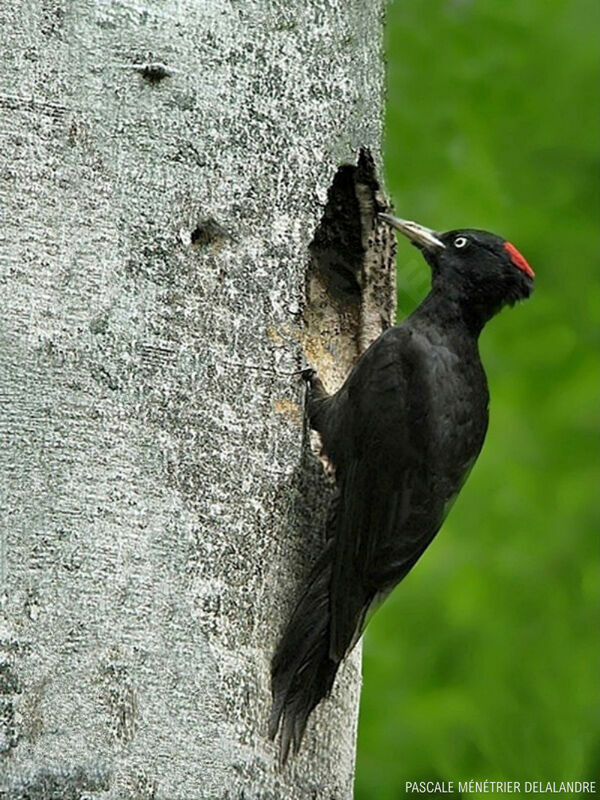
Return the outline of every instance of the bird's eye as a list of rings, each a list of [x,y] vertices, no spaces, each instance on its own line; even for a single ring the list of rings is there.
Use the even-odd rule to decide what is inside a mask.
[[[453,245],[458,248],[462,248],[464,247],[468,244],[468,240],[467,238],[463,236],[458,236],[460,237],[455,238]]]

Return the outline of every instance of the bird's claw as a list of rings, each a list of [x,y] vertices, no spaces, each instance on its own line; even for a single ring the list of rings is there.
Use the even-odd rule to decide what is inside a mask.
[[[308,367],[300,371],[300,378],[311,385],[317,376],[317,371],[312,367]]]

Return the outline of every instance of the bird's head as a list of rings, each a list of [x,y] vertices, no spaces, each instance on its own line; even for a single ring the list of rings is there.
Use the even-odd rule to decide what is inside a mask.
[[[505,305],[510,305],[529,296],[533,289],[534,272],[520,252],[510,242],[492,233],[473,229],[455,230],[444,233],[438,233],[414,222],[396,218],[387,214],[379,214],[380,218],[404,234],[421,251],[432,269],[432,284],[453,299],[470,308],[485,322]]]

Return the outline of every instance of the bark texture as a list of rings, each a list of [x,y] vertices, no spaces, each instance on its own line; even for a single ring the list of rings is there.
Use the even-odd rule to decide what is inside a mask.
[[[303,422],[303,388],[289,373],[311,360],[333,388],[352,360],[393,314],[390,239],[372,221],[377,189],[367,153],[348,176],[347,199],[360,220],[361,257],[353,267],[355,297],[336,296],[316,231],[341,162],[355,163],[359,146],[370,146],[378,162],[381,128],[382,83],[381,30],[383,1],[167,0],[146,5],[125,0],[32,0],[3,6],[0,16],[0,255],[2,311],[0,323],[0,797],[76,799],[351,798],[359,682],[359,653],[345,665],[332,697],[315,712],[300,756],[280,773],[274,744],[265,738],[269,705],[269,663],[277,637],[322,539],[327,490]]]

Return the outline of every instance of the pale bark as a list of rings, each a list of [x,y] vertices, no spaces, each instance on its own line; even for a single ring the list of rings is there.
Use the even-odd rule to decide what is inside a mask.
[[[302,386],[289,374],[310,359],[336,381],[353,358],[336,338],[364,345],[391,315],[391,307],[346,331],[326,329],[316,301],[324,281],[313,270],[307,282],[308,252],[336,169],[363,145],[380,152],[382,92],[381,24],[383,0],[303,0],[294,4],[254,0],[167,0],[146,5],[124,0],[34,0],[2,6],[0,14],[0,253],[1,283],[0,416],[1,522],[0,796],[8,798],[274,798],[351,798],[360,671],[358,652],[343,667],[333,694],[313,715],[301,754],[281,773],[266,731],[269,706],[269,662],[279,633],[322,540],[326,493],[302,423]],[[361,309],[372,285],[366,265],[362,275]],[[377,231],[369,247],[389,247]]]

